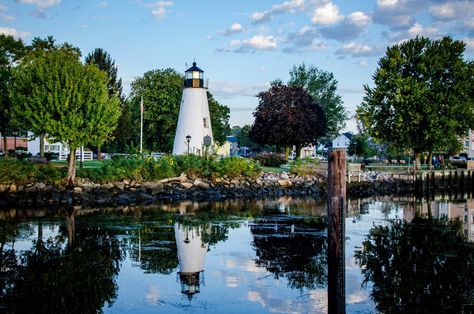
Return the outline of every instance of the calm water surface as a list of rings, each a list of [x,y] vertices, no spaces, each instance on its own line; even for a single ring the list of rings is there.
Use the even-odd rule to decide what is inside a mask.
[[[0,210],[0,268],[0,313],[138,313],[327,313],[327,250],[324,200],[282,197],[278,199],[244,200],[204,203],[157,204],[144,207],[129,207],[98,209],[58,209]],[[434,201],[417,200],[411,197],[397,198],[384,198],[348,200],[345,251],[346,308],[348,313],[403,312],[467,312],[473,298],[474,260],[472,245],[464,239],[474,239],[473,217],[474,203],[470,200],[452,201],[441,199]],[[458,216],[456,224],[446,222]],[[432,222],[438,217],[442,222]]]

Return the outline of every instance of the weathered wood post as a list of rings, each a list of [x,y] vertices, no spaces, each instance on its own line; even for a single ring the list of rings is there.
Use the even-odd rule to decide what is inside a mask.
[[[329,153],[328,164],[328,226],[328,313],[345,313],[345,252],[344,248],[345,242],[345,226],[346,186],[346,154],[345,149],[334,149]]]

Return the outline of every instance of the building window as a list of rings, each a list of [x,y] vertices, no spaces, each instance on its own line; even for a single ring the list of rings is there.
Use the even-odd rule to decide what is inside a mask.
[[[204,128],[208,128],[207,121],[207,119],[205,118],[203,118],[203,124]]]

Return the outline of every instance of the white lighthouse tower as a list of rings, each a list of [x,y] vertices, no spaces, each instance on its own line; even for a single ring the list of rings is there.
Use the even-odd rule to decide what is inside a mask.
[[[197,67],[195,61],[191,67],[185,71],[184,87],[182,96],[176,133],[172,152],[174,155],[187,154],[203,154],[203,149],[207,146],[211,146],[213,141],[210,117],[207,94],[207,85],[205,87],[203,75],[204,71]]]
[[[175,233],[175,237],[177,245],[179,265],[180,269],[179,276],[181,284],[181,292],[191,298],[195,294],[200,292],[200,287],[204,282],[204,278],[203,276],[205,259],[209,245],[202,240],[202,236],[204,229],[200,226],[187,226],[177,222],[174,226]]]

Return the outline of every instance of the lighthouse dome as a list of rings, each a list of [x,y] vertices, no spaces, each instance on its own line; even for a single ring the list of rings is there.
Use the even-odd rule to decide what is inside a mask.
[[[191,67],[185,71],[185,75],[184,86],[186,88],[203,88],[204,86],[204,79],[203,75],[204,71],[198,67],[197,68],[196,62],[193,62],[193,63],[192,67]]]

